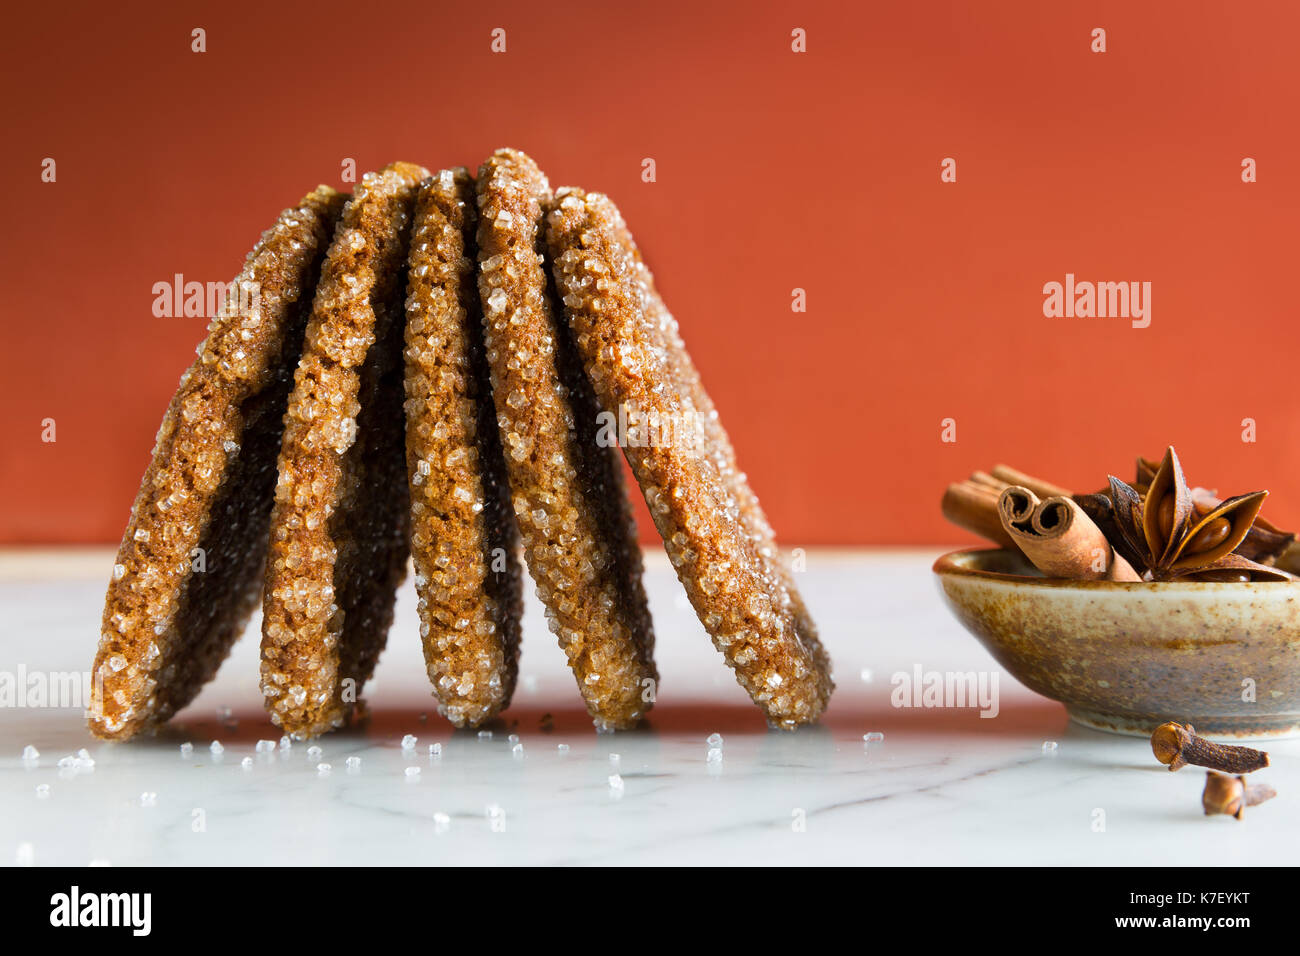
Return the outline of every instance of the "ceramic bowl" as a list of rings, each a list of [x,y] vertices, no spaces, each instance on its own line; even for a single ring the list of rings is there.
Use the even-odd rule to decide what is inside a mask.
[[[1192,724],[1201,735],[1225,738],[1300,736],[1300,582],[1235,583],[1183,582],[1152,584],[1046,579],[1016,552],[1000,549],[957,551],[939,558],[933,568],[945,599],[954,614],[1008,672],[1033,691],[1063,703],[1072,719],[1091,728],[1123,734],[1146,735],[1166,719]]]

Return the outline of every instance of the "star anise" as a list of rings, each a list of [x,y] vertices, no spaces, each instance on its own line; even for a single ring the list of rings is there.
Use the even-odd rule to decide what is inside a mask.
[[[1249,534],[1268,491],[1261,491],[1230,498],[1200,512],[1174,449],[1171,445],[1143,492],[1109,475],[1109,528],[1102,529],[1113,534],[1112,545],[1149,581],[1184,579],[1217,581],[1294,580],[1293,576],[1234,552]]]
[[[1245,538],[1233,552],[1254,561],[1271,566],[1296,540],[1296,534],[1281,529],[1262,517],[1257,516]],[[1224,503],[1214,491],[1194,486],[1191,491],[1195,512],[1200,518],[1205,516]],[[1144,495],[1157,471],[1160,463],[1139,457],[1136,468],[1136,479],[1133,486],[1139,493]]]

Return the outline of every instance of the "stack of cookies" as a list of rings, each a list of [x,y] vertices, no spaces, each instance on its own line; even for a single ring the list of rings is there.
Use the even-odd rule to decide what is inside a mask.
[[[658,683],[640,553],[618,451],[622,447],[685,591],[718,650],[773,726],[789,729],[818,719],[831,694],[830,663],[707,393],[625,223],[608,197],[571,188],[555,191],[529,156],[501,149],[472,177],[463,168],[432,173],[403,162],[366,176],[351,197],[322,186],[284,213],[253,249],[168,408],[112,572],[95,663],[90,728],[99,737],[121,740],[156,727],[191,701],[228,653],[260,599],[262,604],[261,687],[271,720],[299,740],[340,727],[355,716],[392,622],[396,590],[413,562],[424,657],[440,713],[458,727],[477,727],[505,710],[515,689],[522,613],[520,551],[597,730],[631,729],[653,705]]]

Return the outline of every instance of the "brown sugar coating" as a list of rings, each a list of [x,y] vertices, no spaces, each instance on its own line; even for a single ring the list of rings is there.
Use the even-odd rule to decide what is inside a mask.
[[[264,603],[261,686],[272,720],[296,738],[313,736],[342,725],[358,706],[361,688],[372,672],[391,623],[396,589],[406,570],[409,505],[403,453],[403,309],[405,264],[415,194],[427,170],[398,162],[364,178],[344,210],[322,270],[287,412],[272,517]]]
[[[763,576],[772,580],[781,607],[786,608],[794,618],[796,630],[826,675],[831,673],[831,661],[818,636],[816,627],[793,580],[793,576],[775,541],[775,533],[745,475],[739,468],[733,446],[680,334],[678,323],[662,301],[651,274],[620,216],[616,223],[620,243],[631,249],[641,289],[646,320],[663,334],[666,354],[679,387],[679,396],[689,421],[699,427],[700,448],[711,457],[735,504],[735,515],[753,546],[754,553],[764,566]]]
[[[641,578],[642,568],[632,515],[615,448],[597,444],[599,409],[568,331],[553,312],[541,245],[542,206],[550,197],[548,181],[529,157],[514,150],[500,150],[483,165],[478,179],[480,291],[492,390],[512,496],[528,566],[551,627],[567,657],[598,730],[631,728],[652,705],[658,677],[653,662],[653,632]]]
[[[442,714],[457,726],[476,726],[497,715],[510,701],[516,682],[522,603],[518,542],[490,390],[479,301],[475,281],[475,192],[472,177],[463,168],[443,171],[421,186],[416,205],[409,253],[406,310],[406,449],[411,508],[411,544],[425,661]]]
[[[95,661],[89,730],[98,737],[121,740],[158,725],[191,701],[224,660],[258,601],[267,546],[267,532],[283,416],[324,251],[346,197],[323,185],[281,215],[251,251],[221,312],[213,318],[194,364],[184,374],[164,418],[116,560],[105,603],[101,639]]]
[[[567,188],[556,193],[547,217],[547,241],[557,288],[587,372],[600,403],[632,424],[624,449],[671,560],[702,623],[744,687],[774,725],[788,730],[819,719],[833,690],[829,661],[787,569],[782,564],[767,521],[735,462],[734,451],[682,343],[675,321],[663,305],[617,208],[603,195]]]

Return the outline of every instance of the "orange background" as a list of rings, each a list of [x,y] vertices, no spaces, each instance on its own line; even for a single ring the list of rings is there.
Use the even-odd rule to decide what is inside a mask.
[[[1295,386],[1295,252],[1300,193],[1300,12],[1293,3],[739,3],[732,12],[701,3],[312,4],[309,13],[263,4],[161,4],[154,14],[99,4],[13,6],[0,43],[6,77],[4,280],[0,540],[17,543],[117,540],[169,395],[202,336],[206,320],[153,318],[151,286],[179,272],[192,281],[228,280],[276,213],[320,181],[337,185],[345,156],[365,171],[400,157],[432,167],[476,163],[500,144],[529,150],[558,185],[571,183],[611,193],[636,233],[777,530],[788,544],[933,543],[967,538],[943,522],[937,504],[945,483],[1000,460],[1084,490],[1175,442],[1192,481],[1230,493],[1271,488],[1270,517],[1300,524],[1300,391]],[[1070,272],[1085,280],[1152,282],[1152,325],[1136,331],[1123,319],[1045,319],[1042,286]],[[57,159],[58,183],[40,182],[41,158]],[[807,289],[808,314],[791,314],[792,288]],[[507,29],[507,53],[489,52],[490,30]],[[208,52],[190,52],[190,29],[206,28]],[[792,28],[807,29],[808,53],[790,52]],[[1107,29],[1108,53],[1090,52],[1092,28]],[[958,183],[940,182],[942,158],[957,159]],[[1242,418],[1258,420],[1258,443],[1241,443]],[[1259,182],[1242,184],[1240,162],[1257,159]],[[956,418],[958,442],[940,442],[940,421]],[[57,443],[40,442],[44,417],[57,419]],[[656,159],[658,182],[641,182],[642,158]]]

